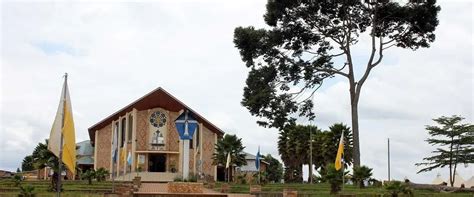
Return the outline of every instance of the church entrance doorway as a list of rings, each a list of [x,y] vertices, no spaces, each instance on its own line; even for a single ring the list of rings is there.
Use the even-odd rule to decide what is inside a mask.
[[[149,171],[152,172],[166,172],[166,154],[149,154]]]

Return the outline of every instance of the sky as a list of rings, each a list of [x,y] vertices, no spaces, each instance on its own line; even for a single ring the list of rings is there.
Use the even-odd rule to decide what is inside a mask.
[[[140,97],[158,87],[162,87],[229,134],[235,134],[242,139],[247,152],[256,153],[258,145],[264,154],[269,153],[278,158],[277,146],[278,130],[258,127],[255,119],[240,103],[248,71],[233,43],[233,31],[235,27],[244,26],[266,27],[263,20],[266,2],[261,0],[229,1],[207,0],[118,2],[101,1],[97,2],[77,1],[66,3],[59,1],[8,1],[1,1],[0,61],[0,170],[14,170],[21,165],[22,158],[31,153],[36,145],[48,137],[58,104],[64,73],[67,72],[76,129],[76,142],[88,140],[87,128]],[[387,137],[391,143],[391,171],[392,179],[408,178],[415,182],[426,183],[434,179],[439,172],[446,180],[449,174],[446,168],[420,174],[415,173],[421,168],[414,166],[434,149],[424,141],[428,136],[424,126],[434,124],[431,119],[441,116],[459,115],[465,117],[465,122],[474,123],[473,10],[473,1],[444,1],[439,2],[442,9],[439,16],[440,24],[436,31],[436,41],[429,48],[416,51],[392,48],[386,52],[384,61],[372,73],[362,90],[359,107],[361,155],[361,163],[374,169],[374,178],[387,179]],[[314,96],[316,119],[311,123],[326,130],[331,124],[340,122],[350,125],[350,112],[348,84],[343,78],[332,78]],[[357,62],[364,62],[368,57],[368,39],[362,39],[354,51]],[[474,165],[458,167],[462,177],[467,178],[474,174]]]

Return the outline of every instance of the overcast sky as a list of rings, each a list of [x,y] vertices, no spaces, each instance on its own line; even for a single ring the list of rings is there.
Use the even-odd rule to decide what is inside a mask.
[[[276,146],[278,134],[276,130],[259,127],[256,121],[240,103],[248,71],[232,41],[234,27],[247,26],[265,27],[262,16],[265,11],[265,1],[206,1],[197,1],[165,1],[130,3],[99,3],[23,2],[1,1],[1,6],[0,129],[0,169],[13,170],[20,166],[24,156],[31,153],[35,145],[48,137],[59,100],[64,73],[69,72],[69,82],[75,121],[77,142],[88,139],[87,128],[145,94],[160,86],[228,133],[237,135],[242,138],[247,152],[255,153],[260,144],[261,151],[278,157]],[[373,168],[375,178],[387,179],[386,139],[391,137],[392,161],[392,178],[400,179],[407,177],[416,182],[430,182],[438,172],[447,177],[447,170],[435,170],[429,173],[415,174],[420,169],[413,165],[433,150],[424,140],[428,136],[424,125],[433,124],[432,118],[457,114],[466,118],[466,122],[473,122],[474,79],[473,74],[473,3],[469,1],[446,1],[441,1],[440,24],[436,32],[437,40],[430,48],[416,51],[397,49],[391,49],[386,53],[384,62],[375,69],[363,89],[360,102],[361,159],[363,164]],[[314,124],[323,129],[334,123],[342,122],[350,125],[348,85],[344,79],[333,78],[315,96],[317,118]],[[362,62],[367,59],[367,40],[363,40],[355,57]],[[474,174],[474,165],[466,167],[460,166],[459,171],[465,179]]]

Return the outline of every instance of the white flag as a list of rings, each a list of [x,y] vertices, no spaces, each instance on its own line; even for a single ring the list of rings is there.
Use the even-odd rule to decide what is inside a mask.
[[[230,167],[231,157],[230,153],[228,153],[227,157],[226,168],[229,168]]]

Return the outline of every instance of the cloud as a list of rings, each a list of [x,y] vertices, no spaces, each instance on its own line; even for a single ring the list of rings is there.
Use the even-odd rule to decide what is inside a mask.
[[[98,3],[86,2],[65,3],[57,2],[1,2],[1,48],[0,147],[0,169],[16,170],[24,156],[31,153],[35,145],[47,138],[57,108],[64,71],[69,73],[69,83],[76,127],[76,141],[88,140],[87,128],[155,88],[161,86],[221,128],[242,138],[247,152],[255,154],[260,144],[262,153],[278,154],[276,146],[278,135],[277,130],[258,127],[256,120],[240,103],[248,71],[233,44],[233,29],[238,26],[265,27],[262,16],[265,10],[265,1],[168,1],[146,2],[102,2]],[[423,141],[427,136],[424,125],[433,124],[430,119],[443,115],[459,114],[466,117],[466,121],[473,122],[472,23],[472,3],[440,1],[442,8],[436,42],[430,48],[416,51],[394,49],[388,52],[382,65],[375,69],[363,89],[360,106],[360,118],[362,162],[373,168],[376,178],[386,178],[386,138],[392,138],[392,176],[398,178],[408,177],[415,181],[430,182],[437,172],[416,175],[417,168],[413,165],[433,149]],[[314,123],[323,129],[336,122],[343,122],[350,125],[350,112],[347,82],[342,79],[331,79],[315,96],[317,118]],[[474,174],[470,166],[460,170],[467,174]],[[358,55],[365,57],[363,42]]]

